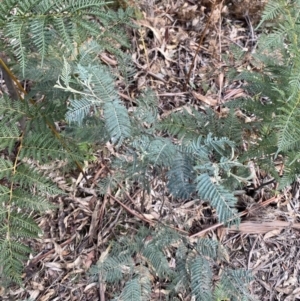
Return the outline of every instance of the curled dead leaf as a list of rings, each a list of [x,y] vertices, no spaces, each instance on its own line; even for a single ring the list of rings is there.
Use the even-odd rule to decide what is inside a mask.
[[[82,264],[82,260],[81,256],[78,256],[75,261],[71,262],[65,264],[65,268],[68,269],[80,268]]]
[[[95,256],[95,251],[93,250],[87,254],[85,260],[83,262],[84,267],[87,271],[89,269],[93,262],[93,260]]]
[[[201,101],[210,106],[216,106],[218,102],[218,100],[213,98],[209,96],[205,96],[199,93],[193,92],[192,91],[193,96],[197,99]]]
[[[45,265],[44,266],[52,270],[57,271],[62,271],[63,269],[62,264],[57,262],[47,262],[43,264]]]

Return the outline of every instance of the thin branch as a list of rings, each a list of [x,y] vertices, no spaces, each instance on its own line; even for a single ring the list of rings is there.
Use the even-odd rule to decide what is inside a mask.
[[[190,238],[194,238],[203,236],[208,232],[212,230],[214,230],[224,225],[224,223],[219,223],[214,225],[213,225],[210,227],[201,231],[190,236]],[[258,205],[264,207],[271,203],[276,202],[279,200],[279,197],[273,197],[270,199],[265,201]],[[248,213],[249,215],[249,210],[245,210],[238,215],[240,217],[247,215]]]

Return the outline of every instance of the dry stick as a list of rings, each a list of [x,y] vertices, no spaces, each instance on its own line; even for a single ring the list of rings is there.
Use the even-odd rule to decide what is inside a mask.
[[[13,74],[7,66],[5,62],[5,60],[3,54],[1,54],[0,57],[0,66],[3,73],[3,76],[7,86],[9,85],[13,87],[11,89],[15,91],[11,91],[9,87],[8,88],[9,92],[12,93],[10,92],[17,94],[18,98],[20,97],[21,98],[19,94],[15,89],[14,85],[12,83],[13,81],[17,85],[18,89],[25,94],[27,93],[23,88],[21,84],[20,84],[18,80]],[[7,78],[7,83],[6,81]]]
[[[99,272],[98,279],[99,285],[99,289],[100,301],[104,301],[106,300],[105,296],[106,286],[103,280],[102,281],[102,277],[101,272]]]
[[[133,215],[142,220],[146,222],[152,226],[159,223],[163,225],[163,224],[161,221],[157,220],[149,220],[141,214],[137,214],[137,213],[129,208],[116,198],[114,197],[110,194],[107,195],[110,197],[123,207],[126,210]],[[188,232],[175,227],[169,225],[165,225],[165,226],[175,230],[182,233],[186,235],[188,235]],[[133,200],[130,198],[133,203],[134,204]]]
[[[51,254],[55,252],[55,248],[52,249],[46,253],[40,255],[36,257],[31,260],[31,264],[33,264],[37,263],[41,260],[45,258]],[[74,235],[70,238],[64,242],[59,245],[61,248],[71,243],[72,240],[76,238],[76,234]]]
[[[133,62],[137,65],[138,69],[139,68],[146,72],[146,75],[150,75],[158,80],[163,82],[166,83],[168,82],[156,74],[148,70],[147,71],[147,67],[148,66],[144,67],[141,65],[136,61]]]
[[[248,257],[247,270],[248,270],[252,269],[250,267],[250,263],[254,248],[258,240],[259,236],[258,234],[252,246]]]
[[[0,58],[1,69],[3,77],[5,83],[9,94],[12,100],[17,100],[21,97],[20,96],[15,87],[13,81],[9,75],[8,72],[3,66],[2,61],[3,63],[3,58]]]
[[[118,182],[118,186],[123,190],[127,197],[131,202],[135,207],[136,205],[134,201],[131,197],[126,191],[122,184]],[[138,207],[137,209],[140,215],[141,214],[143,217],[143,214]]]
[[[219,223],[201,231],[190,236],[190,238],[194,238],[197,237],[202,236],[208,232],[209,231],[219,228],[219,227],[224,225],[224,223]],[[276,197],[272,197],[271,199],[265,201],[258,205],[264,207],[273,202],[279,201],[277,200],[280,198]],[[247,215],[249,212],[249,210],[245,210],[239,214],[238,217],[241,217]]]
[[[252,25],[251,20],[249,16],[248,11],[244,14],[244,19],[245,19],[247,24],[250,28],[251,36],[251,40],[250,40],[252,45],[251,45],[252,47],[255,40],[254,30]],[[246,47],[248,43],[248,38],[247,40],[247,42]]]
[[[106,167],[101,161],[100,166],[102,168],[99,168],[94,177],[92,181],[91,188],[94,188],[95,185],[97,185],[96,182],[99,177],[101,174],[106,168]]]
[[[127,211],[133,215],[151,225],[155,224],[154,223],[153,221],[147,219],[143,216],[139,214],[132,210],[116,198],[110,194],[108,194],[108,196],[118,203],[120,205]]]
[[[198,45],[195,55],[194,55],[192,63],[189,69],[188,73],[186,77],[186,81],[184,87],[185,92],[187,89],[187,85],[189,84],[191,73],[192,70],[196,60],[196,58],[199,52],[205,36],[207,30],[212,18],[213,12],[216,6],[217,2],[217,0],[215,0],[211,10],[211,13],[209,18],[203,31],[202,32]]]
[[[4,56],[1,52],[0,57],[0,68],[2,72],[3,78],[5,82],[10,98],[15,101],[22,100],[23,102],[23,99],[19,92],[16,88],[14,82],[18,87],[18,88],[21,92],[26,93],[22,86],[14,76],[10,70],[6,65]],[[27,117],[23,116],[20,121],[20,127],[22,132],[24,132],[26,124],[26,118]]]
[[[110,197],[119,204],[127,211],[138,218],[152,225],[159,223],[161,223],[160,221],[156,221],[148,220],[139,210],[139,214],[138,214],[125,205],[120,201],[109,193],[107,195]],[[219,223],[192,235],[189,237],[192,238],[202,236],[208,232],[209,231],[219,228],[219,227],[224,225],[224,223]],[[264,207],[271,203],[278,201],[278,197],[272,197],[272,198],[261,203],[260,206]],[[120,183],[118,183],[119,187],[124,190],[125,193],[128,198],[135,207],[135,202]],[[169,225],[167,226],[175,230],[184,234],[188,234],[188,232]],[[250,212],[247,210],[242,211],[238,216],[241,217],[246,215]]]

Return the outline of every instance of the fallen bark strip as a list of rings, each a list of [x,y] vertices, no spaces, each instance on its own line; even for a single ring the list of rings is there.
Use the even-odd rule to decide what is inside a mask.
[[[203,236],[208,232],[212,230],[214,230],[224,225],[224,223],[219,223],[217,224],[216,224],[190,236],[190,238],[202,237]],[[261,203],[259,203],[260,206],[265,207],[271,203],[277,202],[279,199],[279,197],[272,197],[272,198]],[[240,217],[247,215],[248,213],[249,215],[249,210],[245,210],[238,215]],[[238,228],[234,227],[234,226],[230,228],[231,230],[234,229],[238,230]]]

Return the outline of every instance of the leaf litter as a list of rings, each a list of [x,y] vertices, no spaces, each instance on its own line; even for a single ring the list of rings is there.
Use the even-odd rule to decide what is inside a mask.
[[[13,287],[0,291],[1,300],[23,300],[27,298],[40,301],[57,300],[106,300],[106,288],[101,281],[91,283],[87,273],[91,265],[104,258],[109,250],[110,241],[121,235],[129,235],[132,229],[144,224],[155,225],[158,220],[172,225],[177,230],[193,239],[200,236],[217,237],[227,250],[227,262],[230,267],[251,269],[256,278],[250,286],[251,294],[259,300],[296,300],[300,299],[299,280],[300,257],[299,220],[299,200],[300,182],[296,181],[290,189],[275,197],[271,193],[274,183],[265,187],[253,198],[239,197],[242,221],[239,229],[227,229],[217,222],[216,215],[213,208],[197,199],[179,203],[170,198],[164,182],[155,179],[150,183],[150,194],[144,194],[142,190],[119,186],[118,192],[107,191],[106,196],[99,196],[95,184],[111,171],[108,161],[102,159],[120,155],[112,145],[107,144],[105,150],[96,151],[96,161],[87,163],[86,172],[88,181],[81,175],[64,175],[53,172],[53,179],[66,194],[50,200],[58,209],[49,211],[43,216],[35,216],[45,234],[37,240],[28,242],[34,251],[24,269],[24,287],[17,289]],[[230,68],[238,70],[251,67],[251,56],[235,58],[229,49],[233,44],[247,54],[255,48],[257,35],[253,29],[258,22],[265,0],[202,1],[192,0],[143,1],[128,1],[127,5],[133,5],[143,17],[135,22],[140,26],[133,32],[131,55],[137,69],[135,83],[128,92],[120,82],[119,94],[125,102],[134,103],[137,96],[147,87],[151,87],[159,98],[160,118],[168,116],[171,112],[194,108],[198,110],[209,106],[217,111],[225,101],[244,96],[245,92],[239,82],[232,82],[228,74]],[[153,300],[162,300],[167,292],[158,284],[153,283]],[[113,68],[117,64],[110,55],[103,54],[99,59]],[[266,176],[255,168],[257,182]]]

